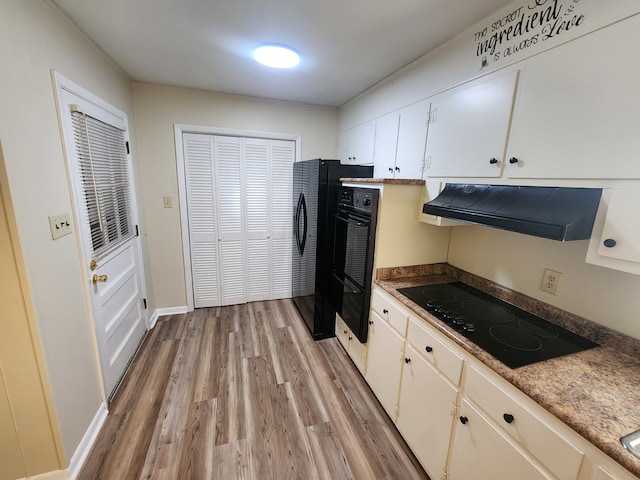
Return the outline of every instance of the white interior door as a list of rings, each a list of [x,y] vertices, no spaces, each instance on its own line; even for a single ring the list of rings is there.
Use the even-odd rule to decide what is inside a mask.
[[[106,396],[111,397],[146,332],[146,321],[143,267],[141,263],[133,175],[129,150],[126,115],[61,76],[57,76],[60,121],[63,126],[68,165],[75,201],[77,231],[81,241],[86,285],[90,302]]]
[[[244,223],[246,230],[246,267],[247,271],[246,284],[247,301],[259,301],[271,299],[270,285],[271,271],[272,264],[270,252],[269,211],[269,158],[268,139],[248,138],[244,140],[245,190],[246,221]]]
[[[237,137],[227,137],[215,136],[214,141],[214,176],[216,183],[217,199],[219,250],[219,260],[221,281],[222,305],[229,305],[245,303],[245,259],[243,229],[243,217],[244,203],[241,184],[243,180],[242,149],[242,139]]]
[[[188,201],[188,219],[194,304],[196,308],[220,305],[220,289],[218,251],[217,217],[215,196],[216,194],[213,169],[213,136],[205,134],[184,133],[183,139],[185,166],[185,179],[187,187]]]
[[[293,141],[205,134],[201,133],[183,133],[182,137],[189,232],[191,271],[195,307],[227,305],[278,298],[291,297],[291,271],[292,213],[291,208],[292,172],[296,149]]]
[[[292,201],[293,179],[292,167],[295,156],[295,145],[293,141],[270,140],[270,166],[269,171],[270,205],[268,217],[270,222],[270,235],[271,299],[290,298],[292,294],[291,290],[292,284],[291,278],[292,274]]]

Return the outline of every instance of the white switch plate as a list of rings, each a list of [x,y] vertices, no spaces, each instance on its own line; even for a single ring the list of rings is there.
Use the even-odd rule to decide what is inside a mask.
[[[48,217],[53,241],[72,232],[70,216],[69,213],[60,213],[62,214],[53,215]]]

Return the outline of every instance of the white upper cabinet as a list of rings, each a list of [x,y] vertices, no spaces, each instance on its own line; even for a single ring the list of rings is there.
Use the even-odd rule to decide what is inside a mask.
[[[426,162],[425,177],[497,177],[501,175],[510,122],[518,71],[513,71],[506,74],[494,75],[469,83],[432,97],[426,148]]]
[[[370,121],[365,123],[341,132],[338,139],[338,157],[342,163],[358,165],[364,165],[362,164],[372,165],[374,161],[374,149],[376,130],[376,121]]]
[[[422,179],[425,159],[425,146],[427,138],[427,132],[430,103],[427,99],[402,108],[399,112],[399,122],[397,140],[396,161],[394,169],[396,178],[415,179]]]
[[[638,77],[640,73],[640,57],[637,53],[637,33],[640,28],[640,15],[604,28],[533,58],[524,68],[515,107],[512,129],[507,150],[507,158],[516,158],[518,163],[506,163],[505,174],[513,178],[606,179],[640,178],[640,134],[640,96],[638,92]]]
[[[631,273],[640,274],[640,224],[636,221],[637,215],[637,207],[640,202],[640,187],[619,187],[604,190],[587,253],[586,262]]]
[[[379,118],[376,122],[376,131],[374,161],[374,178],[394,178],[395,174],[397,144],[398,142],[398,126],[400,117],[396,110]]]

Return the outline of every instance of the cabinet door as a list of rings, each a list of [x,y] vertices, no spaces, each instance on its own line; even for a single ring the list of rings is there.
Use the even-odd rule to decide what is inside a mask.
[[[402,359],[404,340],[393,328],[372,310],[370,317],[372,322],[369,326],[368,339],[368,363],[365,378],[376,396],[394,422],[396,415],[396,407],[400,384],[400,377],[402,366]]]
[[[374,157],[374,178],[393,178],[395,173],[396,157],[396,151],[398,136],[398,126],[399,116],[397,112],[392,112],[376,120],[375,148]]]
[[[395,172],[395,178],[422,179],[423,173],[425,155],[425,146],[427,138],[427,130],[429,114],[430,101],[424,100],[402,108],[399,113],[399,120]]]
[[[640,69],[640,57],[637,53],[637,33],[640,29],[640,17],[636,16],[592,33],[536,57],[524,69],[516,103],[507,157],[519,158],[518,164],[508,164],[505,172],[509,177],[528,178],[640,178],[640,162],[634,160],[640,150],[640,137],[638,133],[640,105],[637,76]]]
[[[374,165],[374,152],[376,121],[371,121],[355,127],[353,142],[353,147],[352,162],[350,163],[361,165],[363,164]]]
[[[343,347],[348,353],[349,343],[349,337],[352,335],[348,327],[342,318],[336,313],[336,321],[335,332],[336,336]]]
[[[457,390],[448,382],[425,360],[409,345],[405,357],[411,361],[403,365],[402,382],[399,400],[397,427],[431,478],[440,479],[445,469],[451,435],[456,404]]]
[[[449,480],[467,480],[471,479],[484,480],[551,480],[555,478],[545,473],[531,462],[523,451],[488,421],[467,400],[463,399],[456,424],[449,468]]]
[[[340,132],[338,138],[338,147],[337,158],[343,163],[352,163],[353,151],[354,129],[352,128],[347,130]]]
[[[425,174],[429,177],[499,177],[501,173],[510,122],[517,75],[517,70],[497,76],[484,77],[479,80],[436,96],[432,98],[426,150],[427,160]]]

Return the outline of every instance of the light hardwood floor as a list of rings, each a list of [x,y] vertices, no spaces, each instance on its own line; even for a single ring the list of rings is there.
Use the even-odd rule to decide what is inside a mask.
[[[314,342],[290,299],[199,310],[187,314],[162,317],[148,336],[109,408],[110,412],[96,443],[78,480],[113,479],[275,480],[286,479],[429,479],[426,475],[359,373],[335,338]]]

